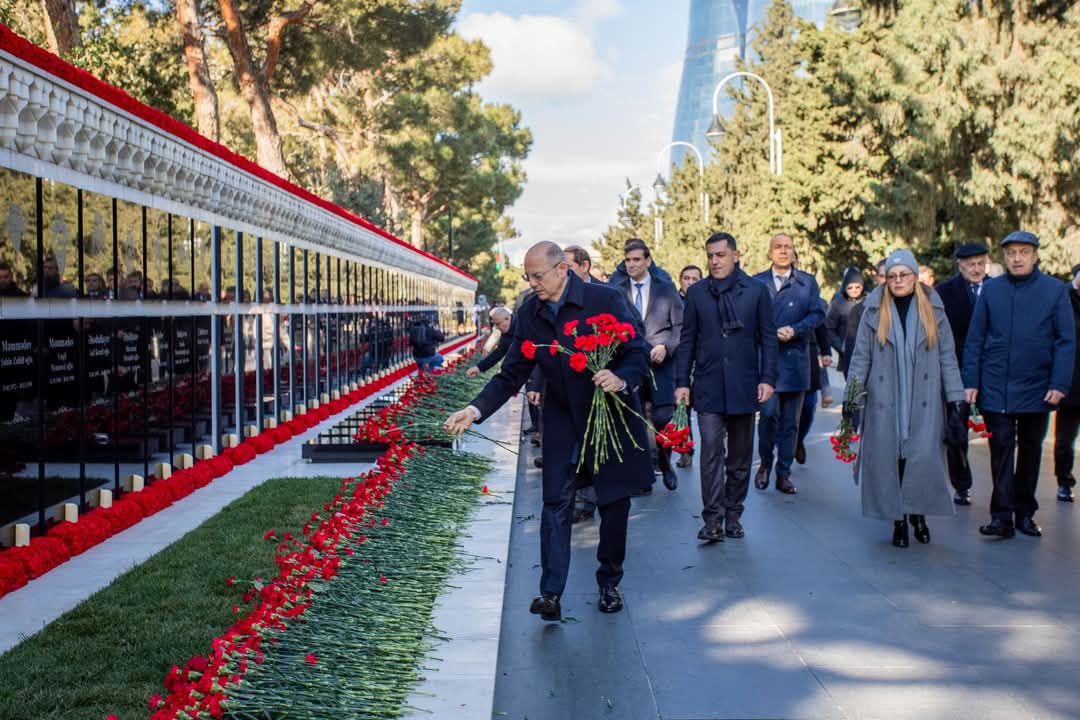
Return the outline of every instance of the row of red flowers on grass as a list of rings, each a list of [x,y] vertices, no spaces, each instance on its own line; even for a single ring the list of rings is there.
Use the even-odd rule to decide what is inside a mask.
[[[389,443],[387,451],[376,460],[376,468],[358,477],[344,479],[337,495],[312,515],[299,537],[269,529],[263,540],[278,542],[275,560],[279,575],[265,582],[256,576],[241,600],[252,607],[223,634],[211,641],[211,652],[190,658],[182,667],[174,664],[164,680],[166,695],[153,695],[148,701],[152,720],[206,717],[223,718],[230,690],[241,683],[251,665],[263,663],[263,645],[270,633],[287,630],[290,622],[303,615],[315,603],[315,592],[310,583],[333,580],[345,558],[354,554],[351,544],[366,542],[365,528],[388,524],[388,518],[377,512],[403,472],[406,459],[425,452],[422,446],[405,440],[393,420],[418,403],[422,396],[436,392],[437,386],[432,378],[422,373],[413,379],[402,398],[381,413],[380,432],[370,439]],[[318,664],[318,656],[311,652],[304,657],[307,664]],[[224,581],[231,587],[237,582],[232,576]],[[452,364],[437,372],[451,372]],[[232,609],[239,614],[243,609],[237,604]],[[384,583],[389,580],[382,575],[378,581]],[[105,720],[116,720],[115,714]]]
[[[152,476],[143,491],[126,493],[114,501],[111,508],[96,508],[80,516],[77,522],[62,522],[48,530],[47,534],[33,538],[29,545],[0,551],[0,597],[24,586],[31,580],[40,577],[54,568],[146,518],[163,510],[179,500],[243,464],[325,420],[406,377],[416,369],[415,364],[410,364],[397,371],[363,385],[357,389],[244,441],[235,447],[226,449],[221,455],[195,463],[193,467],[174,471],[169,478],[159,479]]]

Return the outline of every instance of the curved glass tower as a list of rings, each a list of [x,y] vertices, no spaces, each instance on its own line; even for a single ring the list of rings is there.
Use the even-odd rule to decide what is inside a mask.
[[[691,142],[707,155],[709,146],[705,134],[712,118],[712,97],[716,84],[726,75],[735,71],[737,58],[746,59],[750,51],[756,27],[765,20],[770,0],[690,0],[688,37],[672,140]],[[795,14],[819,24],[825,21],[834,0],[794,0],[792,4]],[[725,93],[720,96],[719,110],[722,117],[731,113],[731,101]],[[672,162],[681,163],[683,150],[677,147],[672,156]]]

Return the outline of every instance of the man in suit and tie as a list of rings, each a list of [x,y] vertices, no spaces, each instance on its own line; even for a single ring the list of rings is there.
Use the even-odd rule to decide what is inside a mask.
[[[824,320],[825,315],[818,285],[814,276],[794,268],[795,250],[792,238],[783,232],[771,238],[768,255],[773,267],[753,277],[766,285],[773,302],[775,327],[779,345],[778,376],[773,396],[762,404],[758,426],[760,467],[755,477],[755,486],[762,491],[768,487],[775,453],[777,491],[792,495],[797,491],[790,478],[796,443],[799,418],[804,394],[810,388],[810,335]]]
[[[989,260],[989,250],[985,245],[973,243],[961,245],[954,251],[958,273],[935,287],[943,303],[945,312],[953,333],[959,368],[963,366],[963,352],[973,311],[987,276]],[[965,506],[970,505],[973,480],[968,458],[968,450],[966,444],[959,449],[946,445],[946,452],[951,482],[955,490],[954,503]]]
[[[683,301],[672,283],[659,281],[652,273],[654,266],[649,248],[643,240],[633,237],[624,245],[624,260],[625,274],[617,274],[610,283],[625,295],[642,323],[645,341],[650,347],[649,360],[653,381],[642,384],[641,397],[649,418],[655,428],[662,429],[671,419],[674,413],[675,369],[675,354],[679,344],[683,311]],[[672,466],[670,448],[655,447],[657,462],[665,487],[672,491],[677,489],[677,476]],[[655,438],[650,438],[650,446],[655,446]]]
[[[547,346],[556,341],[572,347],[574,326],[588,327],[587,319],[609,313],[620,323],[634,323],[635,317],[623,295],[599,283],[585,283],[569,269],[563,250],[548,240],[531,247],[524,258],[525,278],[535,293],[517,311],[514,340],[498,372],[466,408],[455,413],[445,421],[446,431],[461,435],[473,422],[484,421],[519,391],[535,366],[547,382],[542,407],[544,428],[542,485],[543,495],[540,529],[541,564],[540,595],[533,600],[529,611],[547,621],[561,620],[561,598],[567,582],[571,553],[571,531],[576,487],[591,483],[595,486],[600,520],[596,578],[599,588],[598,611],[616,613],[624,606],[618,583],[622,580],[631,494],[651,484],[645,424],[630,415],[625,425],[615,429],[622,452],[622,460],[610,459],[593,473],[594,448],[583,445],[595,389],[617,394],[635,412],[641,412],[635,391],[648,380],[648,348],[638,334],[618,347],[609,367],[594,373],[573,370],[567,353],[529,350],[524,341]]]

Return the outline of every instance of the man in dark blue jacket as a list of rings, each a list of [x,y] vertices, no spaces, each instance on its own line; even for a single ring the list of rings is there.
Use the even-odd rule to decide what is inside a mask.
[[[741,518],[748,489],[753,450],[754,412],[772,396],[777,377],[778,344],[771,298],[766,288],[739,269],[736,238],[723,232],[712,235],[706,242],[709,277],[687,289],[681,337],[676,360],[676,401],[692,401],[699,419],[700,467],[703,525],[697,537],[710,542],[745,536]]]
[[[994,485],[991,503],[992,522],[979,528],[983,535],[1012,538],[1015,529],[1036,537],[1042,532],[1032,518],[1038,507],[1035,497],[1043,441],[1048,427],[1049,412],[1055,409],[1070,389],[1075,351],[1075,330],[1066,285],[1037,269],[1039,239],[1030,232],[1014,231],[1001,241],[1008,273],[986,282],[974,309],[963,353],[963,377],[968,402],[978,404],[990,433],[991,469]]]
[[[942,301],[954,338],[958,367],[963,367],[963,351],[971,319],[977,300],[981,294],[989,263],[989,250],[985,245],[974,243],[960,245],[955,252],[958,273],[935,287]],[[946,446],[946,454],[951,482],[955,491],[954,502],[959,505],[971,505],[970,491],[973,482],[966,443],[960,447]]]
[[[595,373],[575,370],[569,363],[570,354],[543,348],[535,352],[531,345],[550,345],[556,340],[569,348],[575,345],[574,329],[579,336],[594,334],[586,320],[601,314],[611,314],[620,323],[634,324],[634,315],[623,296],[608,286],[583,282],[569,270],[562,250],[552,242],[541,242],[530,248],[524,259],[525,278],[536,293],[524,302],[517,314],[514,341],[498,372],[467,408],[451,415],[444,425],[449,432],[461,434],[474,422],[488,418],[518,391],[534,367],[538,367],[546,382],[542,407],[544,434],[542,449],[543,505],[540,530],[541,564],[540,596],[533,600],[530,611],[549,621],[561,620],[560,598],[567,582],[571,552],[571,529],[576,487],[590,482],[595,486],[600,517],[597,581],[600,591],[598,610],[613,613],[623,609],[619,586],[622,576],[631,493],[652,483],[645,424],[628,413],[626,425],[615,428],[623,460],[611,459],[593,473],[592,448],[582,447],[595,388],[618,395],[635,412],[641,413],[635,392],[647,379],[647,345],[638,335],[619,345],[610,366]]]
[[[655,280],[652,271],[656,266],[652,260],[650,251],[645,241],[635,238],[628,241],[624,247],[624,261],[625,273],[617,275],[608,283],[625,295],[636,313],[644,331],[644,339],[650,350],[649,358],[652,379],[641,387],[641,399],[647,410],[647,416],[655,428],[661,429],[672,419],[675,406],[675,355],[680,339],[683,310],[683,301],[673,285]],[[677,476],[672,466],[670,448],[655,447],[657,461],[666,489],[674,491],[677,487]]]
[[[778,373],[774,396],[762,406],[758,428],[760,466],[755,479],[755,486],[762,490],[768,487],[773,462],[774,446],[776,451],[776,489],[788,495],[797,492],[790,478],[796,445],[798,424],[804,394],[810,387],[809,338],[814,329],[824,321],[825,314],[818,285],[814,276],[794,268],[795,250],[791,236],[781,233],[770,239],[769,256],[773,267],[753,277],[765,285],[773,302],[775,331],[779,342]]]

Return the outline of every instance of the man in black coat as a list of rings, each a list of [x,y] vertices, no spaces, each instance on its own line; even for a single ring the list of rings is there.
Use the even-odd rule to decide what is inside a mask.
[[[963,244],[956,249],[955,254],[958,273],[934,287],[943,302],[945,312],[954,336],[958,365],[963,368],[963,352],[973,311],[982,290],[983,283],[986,279],[989,260],[989,249],[983,244]],[[971,505],[970,491],[973,483],[966,443],[961,447],[945,446],[951,482],[955,490],[954,501],[957,505]]]
[[[495,366],[507,353],[512,343],[514,316],[507,308],[500,306],[492,309],[489,314],[493,324],[500,331],[500,336],[495,347],[474,366],[469,368],[465,373],[470,377],[475,377]]]
[[[777,381],[779,344],[775,326],[773,303],[766,286],[738,268],[739,255],[735,237],[723,232],[712,235],[706,242],[709,277],[688,288],[676,364],[676,400],[692,400],[699,419],[700,466],[704,524],[697,538],[710,542],[744,537],[741,518],[748,489],[753,450],[754,414],[772,395]]]
[[[1077,484],[1073,474],[1074,456],[1074,447],[1080,425],[1080,352],[1077,352],[1074,360],[1072,384],[1069,393],[1060,401],[1055,420],[1054,467],[1058,485],[1057,498],[1060,502],[1074,502],[1073,487]],[[1069,285],[1068,294],[1073,313],[1076,336],[1080,338],[1080,264],[1072,266],[1072,279]]]
[[[609,283],[626,296],[642,324],[645,342],[650,346],[649,357],[652,379],[641,387],[641,399],[647,410],[647,416],[655,428],[662,429],[672,418],[674,411],[675,354],[679,343],[683,311],[683,301],[672,284],[655,280],[652,271],[655,266],[652,260],[650,250],[644,241],[634,238],[624,245],[624,273],[618,274]],[[677,476],[672,466],[670,448],[655,447],[656,456],[665,487],[673,492],[677,487]],[[649,444],[655,445],[655,438]]]
[[[600,589],[598,608],[602,613],[622,610],[622,600],[618,585],[622,578],[631,493],[652,483],[645,424],[627,412],[627,425],[615,428],[623,460],[611,459],[593,473],[593,448],[582,446],[595,389],[615,394],[635,412],[641,412],[635,392],[647,380],[648,349],[638,334],[618,346],[610,366],[595,373],[574,370],[568,353],[533,347],[558,342],[572,349],[577,336],[594,334],[587,320],[608,313],[620,323],[634,325],[634,315],[623,296],[609,287],[583,282],[569,270],[562,250],[552,242],[540,242],[529,249],[524,260],[525,278],[536,293],[518,311],[513,343],[500,369],[468,407],[451,415],[444,424],[448,432],[461,434],[474,422],[488,418],[518,391],[536,366],[546,379],[542,411],[545,432],[543,446],[543,505],[540,530],[541,564],[540,596],[534,599],[529,610],[549,622],[561,619],[560,598],[566,585],[571,553],[571,529],[576,487],[590,482],[595,486],[600,517],[597,581]]]

